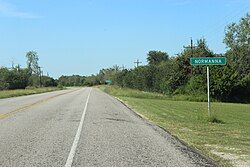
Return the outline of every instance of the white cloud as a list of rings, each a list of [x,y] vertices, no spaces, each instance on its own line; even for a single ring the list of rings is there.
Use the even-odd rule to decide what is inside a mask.
[[[30,13],[20,11],[13,5],[9,3],[5,2],[1,0],[0,1],[0,14],[6,16],[10,17],[14,17],[24,19],[35,19],[39,17],[37,16],[36,16]]]

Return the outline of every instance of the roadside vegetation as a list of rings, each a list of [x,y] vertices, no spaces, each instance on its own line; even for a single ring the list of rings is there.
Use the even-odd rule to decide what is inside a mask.
[[[8,90],[4,90],[0,91],[0,99],[5,98],[6,98],[21,96],[35,94],[43,93],[48,92],[60,90],[62,90],[62,88],[56,87],[42,87],[40,88],[32,88],[22,89]]]
[[[145,92],[126,88],[122,88],[115,86],[98,86],[101,90],[120,99],[142,116],[152,122],[167,130],[172,134],[192,147],[199,150],[204,154],[219,162],[223,166],[247,166],[250,162],[250,147],[249,143],[250,139],[250,129],[248,128],[250,123],[250,104],[219,103],[217,102],[212,103],[212,117],[214,117],[220,121],[212,123],[207,113],[207,102],[176,101],[176,99],[161,94]]]
[[[86,79],[90,84],[88,85],[96,85],[106,83],[121,86],[119,87],[135,89],[148,92],[155,92],[178,98],[185,100],[198,101],[206,101],[207,99],[206,95],[207,89],[206,70],[206,66],[192,66],[190,63],[190,57],[227,57],[227,64],[223,66],[210,66],[210,93],[214,101],[248,103],[250,102],[250,32],[250,15],[248,14],[240,20],[239,23],[232,23],[226,27],[224,41],[227,47],[226,53],[222,54],[213,52],[207,45],[205,39],[200,39],[195,43],[195,47],[186,47],[176,56],[170,56],[168,53],[160,51],[149,51],[147,55],[148,64],[130,69],[121,68],[117,66],[113,66],[112,68],[102,69],[97,75],[88,77]]]
[[[41,68],[38,63],[39,60],[37,52],[33,51],[29,51],[26,55],[27,61],[27,67],[23,68],[19,65],[19,64],[15,66],[13,63],[11,68],[4,67],[0,67],[0,99],[2,98],[6,98],[26,95],[35,94],[53,91],[63,89],[63,87],[57,87],[57,81],[51,77],[47,75],[47,76],[43,75]]]
[[[56,80],[51,77],[43,75],[43,72],[41,68],[38,63],[39,60],[37,52],[33,51],[29,51],[26,55],[27,61],[27,67],[23,68],[19,65],[19,64],[15,66],[13,63],[11,68],[4,67],[0,67],[0,90],[9,90],[20,89],[24,89],[28,87],[53,87],[57,86]]]

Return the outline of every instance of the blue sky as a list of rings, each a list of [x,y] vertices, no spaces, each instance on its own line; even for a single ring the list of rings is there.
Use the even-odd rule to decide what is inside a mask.
[[[72,0],[7,0],[0,0],[0,66],[11,66],[11,62],[18,63],[24,68],[26,65],[25,55],[27,51],[34,50],[38,52],[40,59],[39,63],[43,68],[45,73],[48,72],[52,76],[57,78],[61,75],[69,75],[73,74],[88,75],[97,73],[99,69],[109,67],[116,64],[120,66],[123,65],[128,68],[134,67],[133,63],[136,59],[140,59],[146,65],[146,55],[149,50],[158,50],[165,51],[172,56],[182,51],[184,45],[188,45],[192,36],[194,40],[205,37],[208,43],[210,49],[217,53],[223,53],[226,49],[223,41],[225,26],[232,22],[236,22],[250,10],[250,0]]]

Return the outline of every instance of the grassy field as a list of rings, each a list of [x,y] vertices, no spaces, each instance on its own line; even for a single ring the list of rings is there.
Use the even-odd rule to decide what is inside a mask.
[[[14,97],[26,95],[36,94],[48,92],[59,90],[61,90],[61,88],[53,87],[43,87],[45,88],[40,88],[24,89],[10,90],[6,90],[0,91],[0,99],[5,98]]]
[[[137,112],[156,124],[168,130],[173,135],[177,137],[192,147],[215,160],[222,166],[250,166],[250,104],[217,103],[212,103],[213,116],[220,120],[220,123],[210,123],[207,111],[207,103],[203,102],[176,101],[167,96],[159,94],[143,92],[129,89],[122,89],[118,87],[110,86],[100,86],[99,88],[107,93],[117,97],[127,104]]]

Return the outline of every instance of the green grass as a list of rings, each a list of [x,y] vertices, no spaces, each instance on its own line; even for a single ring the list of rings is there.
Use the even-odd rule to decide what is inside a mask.
[[[177,101],[170,99],[172,98],[160,94],[143,92],[136,90],[127,89],[111,86],[99,86],[100,89],[112,95],[117,97],[126,103],[137,112],[145,117],[149,120],[166,129],[173,135],[184,141],[190,146],[201,151],[204,154],[215,160],[223,166],[230,166],[250,162],[250,104],[216,103],[212,103],[212,118],[209,118],[207,112],[207,102],[201,102]]]
[[[173,95],[173,96],[151,92],[147,92],[141,91],[136,90],[127,88],[121,88],[117,86],[99,86],[99,88],[103,90],[104,92],[104,88],[106,92],[111,92],[112,90],[112,94],[116,96],[131,97],[140,98],[155,99],[153,98],[162,99],[166,99],[180,101],[196,101],[203,102],[207,101],[207,95],[205,94],[189,94],[191,95],[185,94],[186,95],[179,94]],[[213,101],[215,101],[215,99],[210,99]]]
[[[53,87],[44,87],[42,88],[38,88],[22,89],[10,90],[6,90],[0,91],[0,99],[5,98],[6,98],[21,96],[35,94],[43,93],[48,92],[59,90],[61,90],[61,88]]]

